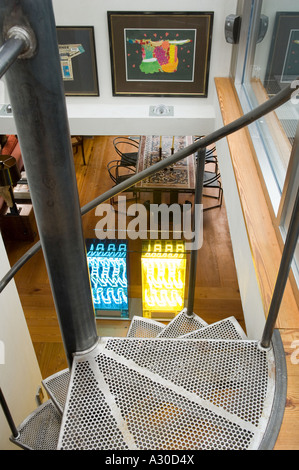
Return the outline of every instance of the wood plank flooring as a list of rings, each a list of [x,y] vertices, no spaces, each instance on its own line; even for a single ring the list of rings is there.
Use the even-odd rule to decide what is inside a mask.
[[[194,308],[194,312],[210,324],[233,314],[245,331],[245,326],[229,232],[224,201],[222,208],[218,208],[204,212],[204,243],[198,254],[197,275]],[[45,378],[65,368],[67,364],[43,255],[39,250],[15,276],[15,280],[42,374]],[[92,139],[85,139],[85,153],[87,165],[83,165],[80,149],[74,154],[74,158],[80,203],[82,206],[107,190],[113,185],[106,168],[109,161],[117,157],[112,144],[113,136],[99,136]],[[129,321],[119,320],[97,320],[98,332],[100,336],[126,336],[129,325]],[[34,243],[5,240],[6,247],[11,265],[19,259]],[[140,260],[137,253],[129,265],[132,266],[130,292],[135,297],[141,297],[141,289]],[[95,226],[98,219],[94,210],[82,217],[84,234],[85,238],[95,238]],[[204,207],[215,202],[210,198],[203,198]]]

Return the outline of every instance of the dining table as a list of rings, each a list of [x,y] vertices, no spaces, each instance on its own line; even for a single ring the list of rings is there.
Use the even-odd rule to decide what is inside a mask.
[[[136,191],[141,192],[153,192],[153,203],[161,204],[161,195],[166,192],[170,194],[170,203],[178,203],[178,197],[180,193],[195,193],[196,169],[196,165],[195,154],[191,155],[179,161],[149,177],[137,183],[135,186]],[[169,136],[145,135],[140,137],[140,141],[136,167],[136,172],[138,173],[193,143],[193,136]]]

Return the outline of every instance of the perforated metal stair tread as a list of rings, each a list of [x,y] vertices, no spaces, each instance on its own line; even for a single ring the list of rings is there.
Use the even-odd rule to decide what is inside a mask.
[[[85,355],[75,356],[58,445],[58,449],[106,449],[110,450],[133,449],[165,450],[206,449],[257,449],[265,430],[272,405],[274,392],[274,358],[272,352],[261,350],[256,341],[186,339],[154,338],[101,338],[96,348]]]
[[[196,315],[187,318],[184,310],[166,326],[155,320],[134,316],[127,338],[100,338],[95,349],[84,355],[75,355],[72,372],[66,369],[44,380],[43,383],[51,399],[45,406],[37,409],[19,428],[27,430],[17,444],[24,448],[43,449],[97,449],[115,450],[128,449],[170,450],[223,449],[257,449],[262,441],[273,403],[275,370],[273,353],[260,350],[256,341],[248,341],[244,332],[235,318],[231,317],[209,325]]]
[[[179,332],[184,329],[188,330],[188,324],[184,317],[183,320],[184,324],[181,327],[182,319],[177,323],[172,322],[169,328],[162,323],[154,320],[138,316],[134,316],[131,322],[127,337],[137,337],[141,338],[162,337],[173,334],[174,336],[189,339],[195,338],[218,339],[247,339],[247,336],[236,319],[232,316],[209,325],[197,316],[197,319],[200,323],[200,329],[197,329],[185,334],[178,336]],[[166,335],[164,331],[164,330],[166,330]]]
[[[128,329],[127,337],[145,337],[149,338],[151,337],[155,337],[166,327],[163,323],[150,319],[143,317],[138,316],[134,316],[132,319],[129,330]]]
[[[65,404],[70,377],[70,373],[69,369],[65,369],[45,379],[42,382],[46,391],[60,413],[62,414]]]
[[[192,339],[225,339],[240,340],[244,340],[248,339],[245,333],[238,322],[234,317],[230,317],[225,319],[194,331],[181,336],[179,338]]]
[[[187,313],[187,309],[183,309],[180,313],[175,316],[169,323],[157,336],[161,338],[175,338],[191,332],[201,328],[209,325],[205,321],[195,314],[188,316]]]
[[[26,450],[57,450],[58,439],[61,427],[61,423],[62,417],[51,400],[48,400],[31,413],[18,428],[19,434],[19,438],[11,438],[12,443],[13,442],[18,446]]]
[[[181,336],[183,338],[190,339],[194,338],[219,339],[247,339],[246,335],[235,318],[233,316],[228,318]],[[63,413],[70,377],[69,369],[65,369],[43,380],[42,382],[48,394],[60,413]],[[138,316],[134,316],[131,322],[127,337],[136,337],[145,338],[156,337],[158,333],[162,331],[165,327],[163,323],[150,319]]]

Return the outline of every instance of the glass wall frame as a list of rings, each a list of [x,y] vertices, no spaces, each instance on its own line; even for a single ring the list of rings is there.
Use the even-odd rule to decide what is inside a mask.
[[[285,80],[284,76],[287,69],[287,59],[291,57],[290,68],[293,72],[299,70],[299,9],[297,0],[287,0],[283,2],[276,0],[238,0],[236,14],[241,16],[241,27],[239,41],[234,47],[231,66],[231,73],[238,96],[244,113],[248,112],[259,104],[278,92],[282,87],[294,83],[297,75],[291,75]],[[260,171],[267,193],[267,199],[271,201],[273,212],[283,240],[285,239],[299,183],[299,97],[294,95],[290,101],[273,112],[249,126],[249,131],[254,147]],[[299,250],[297,247],[292,267],[297,284],[299,286]],[[277,76],[277,70],[281,70],[281,75]],[[270,74],[276,68],[276,73]]]

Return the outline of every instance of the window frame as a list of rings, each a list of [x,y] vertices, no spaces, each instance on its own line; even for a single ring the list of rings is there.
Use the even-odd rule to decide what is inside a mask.
[[[290,218],[299,184],[299,124],[298,122],[295,138],[286,172],[278,174],[275,174],[275,170],[269,159],[269,147],[271,150],[271,156],[275,155],[275,160],[280,161],[279,153],[271,136],[268,132],[267,141],[267,148],[264,140],[266,134],[262,133],[263,122],[258,121],[251,124],[248,128],[256,154],[264,184],[268,194],[268,198],[271,202],[276,225],[278,227],[283,243],[285,242]],[[251,111],[256,100],[252,90],[247,85],[250,81],[255,54],[256,43],[259,31],[259,20],[262,10],[263,0],[238,0],[237,9],[237,13],[242,17],[239,41],[234,47],[232,56],[231,75],[242,109],[244,113]],[[299,254],[297,248],[292,265],[293,273],[298,287],[299,285]],[[277,172],[281,172],[281,169],[276,169]]]

